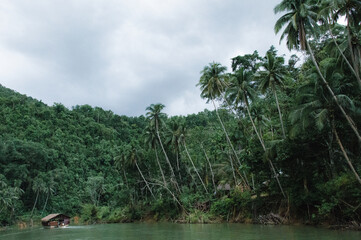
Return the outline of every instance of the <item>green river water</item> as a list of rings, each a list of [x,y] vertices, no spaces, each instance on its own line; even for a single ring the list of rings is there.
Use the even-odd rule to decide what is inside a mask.
[[[65,239],[70,240],[85,240],[102,239],[106,240],[121,239],[128,240],[132,239],[149,240],[186,240],[211,240],[230,239],[253,240],[283,239],[296,240],[361,240],[361,232],[347,231],[336,231],[319,228],[303,226],[270,226],[256,225],[234,224],[208,224],[204,225],[200,224],[181,224],[159,223],[150,224],[144,223],[133,223],[129,224],[108,224],[84,226],[71,226],[67,228],[59,229],[44,229],[40,227],[35,227],[31,229],[19,230],[12,229],[0,232],[0,240],[10,240],[15,239],[28,240],[32,239],[47,240]]]

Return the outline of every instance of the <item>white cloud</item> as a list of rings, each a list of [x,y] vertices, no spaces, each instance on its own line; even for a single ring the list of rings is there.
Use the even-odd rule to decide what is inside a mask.
[[[278,37],[273,34],[273,25],[277,17],[273,13],[273,8],[279,1],[199,0],[136,0],[132,1],[102,0],[51,0],[3,0],[0,4],[0,68],[1,84],[41,100],[50,105],[58,101],[69,107],[79,104],[88,104],[109,109],[119,114],[136,115],[144,114],[144,109],[152,103],[160,102],[166,105],[166,110],[170,115],[185,114],[201,111],[207,106],[199,96],[200,91],[195,86],[199,79],[202,68],[210,62],[216,61],[228,66],[232,57],[258,50],[262,55],[273,43],[278,49]],[[280,53],[287,53],[286,48],[281,46]]]

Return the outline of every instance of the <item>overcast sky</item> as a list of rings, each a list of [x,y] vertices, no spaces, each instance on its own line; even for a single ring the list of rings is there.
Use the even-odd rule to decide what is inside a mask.
[[[4,86],[40,100],[49,105],[61,103],[68,107],[85,104],[101,107],[121,115],[137,116],[145,113],[145,108],[152,103],[162,103],[166,106],[165,112],[171,115],[184,115],[201,111],[205,108],[213,109],[200,98],[200,91],[196,85],[203,67],[213,61],[219,62],[229,67],[231,58],[258,50],[262,55],[274,44],[281,54],[288,54],[284,43],[279,46],[279,36],[274,35],[273,26],[278,16],[274,16],[273,9],[281,0],[30,0],[0,0],[0,83]]]

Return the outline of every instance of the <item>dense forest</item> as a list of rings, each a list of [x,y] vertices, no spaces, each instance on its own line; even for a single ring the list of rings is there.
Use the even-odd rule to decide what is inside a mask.
[[[214,109],[186,116],[166,116],[163,103],[149,104],[144,116],[134,117],[120,116],[101,108],[84,105],[68,109],[60,103],[50,106],[0,85],[0,225],[6,225],[38,218],[49,213],[58,212],[80,217],[82,222],[125,222],[146,219],[192,222],[230,221],[241,222],[262,222],[271,212],[283,222],[294,221],[313,224],[323,223],[344,224],[361,222],[361,138],[360,134],[361,112],[361,0],[283,0],[273,11],[283,14],[275,24],[275,33],[281,32],[281,41],[286,43],[289,49],[297,50],[299,54],[293,55],[286,61],[272,45],[263,57],[257,51],[232,58],[230,71],[222,63],[213,62],[204,67],[197,84],[204,99],[213,104]],[[338,24],[339,18],[345,18],[345,24]]]

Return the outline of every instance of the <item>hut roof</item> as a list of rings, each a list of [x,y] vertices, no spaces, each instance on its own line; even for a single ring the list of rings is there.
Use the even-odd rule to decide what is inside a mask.
[[[47,216],[41,219],[42,222],[46,222],[52,219],[62,215],[63,216],[65,217],[63,218],[70,218],[70,217],[60,213],[56,213],[54,214],[50,214]]]

